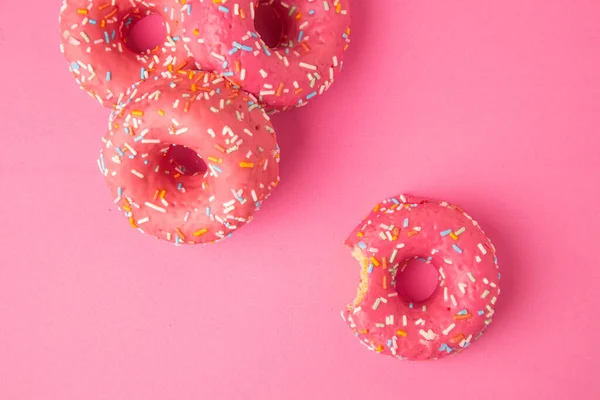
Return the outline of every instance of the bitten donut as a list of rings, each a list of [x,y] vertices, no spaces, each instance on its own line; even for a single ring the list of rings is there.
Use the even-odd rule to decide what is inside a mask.
[[[279,151],[274,130],[265,111],[256,106],[256,98],[237,89],[223,77],[203,72],[179,71],[175,79],[151,80],[141,84],[133,90],[128,104],[111,118],[98,163],[117,205],[134,228],[159,238],[181,244],[193,244],[213,242],[226,238],[251,220],[254,213],[279,183]],[[173,153],[192,153],[192,160],[177,159]]]
[[[180,21],[182,0],[168,0],[157,3],[141,0],[64,0],[59,17],[61,36],[61,50],[70,64],[70,69],[80,87],[105,106],[112,107],[119,104],[128,88],[137,82],[145,80],[154,73],[170,73],[194,65],[182,42]],[[159,14],[163,19],[167,36],[163,44],[143,54],[139,54],[129,49],[126,44],[128,33],[137,21],[151,14]]]
[[[281,110],[294,106],[302,106],[311,99],[327,90],[342,67],[344,53],[350,42],[350,17],[347,0],[328,0],[322,1],[300,0],[222,0],[218,1],[200,0],[186,5],[188,11],[184,21],[184,34],[187,48],[202,68],[216,71],[228,77],[259,98],[261,104],[266,104],[269,109]],[[267,46],[255,28],[256,7],[266,5],[274,8],[281,17],[283,34],[279,44],[272,49]]]
[[[460,208],[443,201],[436,201],[400,195],[377,204],[365,220],[355,228],[345,243],[353,249],[353,255],[361,265],[361,278],[356,299],[341,314],[360,341],[373,351],[402,359],[415,360],[437,359],[460,352],[477,339],[491,322],[496,302],[500,293],[498,265],[495,248],[476,222]],[[399,296],[394,284],[410,259],[415,257],[432,264],[439,270],[439,285],[430,298],[420,303],[412,303],[410,299]]]

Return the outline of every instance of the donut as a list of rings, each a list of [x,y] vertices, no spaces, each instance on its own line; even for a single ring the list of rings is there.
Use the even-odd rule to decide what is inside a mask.
[[[262,104],[273,110],[283,110],[295,106],[303,106],[311,99],[329,89],[335,77],[342,70],[344,53],[350,42],[350,17],[347,0],[288,0],[284,1],[276,0],[198,0],[186,4],[184,14],[184,36],[186,47],[203,69],[215,71],[222,74],[257,96]],[[256,8],[271,7],[281,18],[282,30],[281,41],[270,49],[255,28]]]
[[[122,100],[127,89],[137,82],[146,80],[154,74],[169,74],[194,65],[183,44],[180,20],[182,0],[170,0],[154,3],[142,0],[64,0],[61,9],[59,19],[61,34],[61,51],[69,63],[69,68],[81,88],[106,107],[114,107]],[[136,22],[152,14],[157,14],[162,17],[166,33],[165,43],[152,50],[139,54],[129,49],[126,44],[128,35]]]
[[[99,167],[107,182],[114,201],[132,226],[140,231],[177,244],[200,244],[216,242],[226,238],[252,220],[254,213],[279,183],[279,150],[275,132],[265,111],[256,105],[256,99],[238,88],[221,76],[199,71],[179,71],[173,79],[156,78],[140,84],[131,93],[124,107],[112,115],[98,161]],[[175,158],[175,152],[192,154],[187,160]]]
[[[345,242],[359,262],[361,269],[357,296],[341,314],[361,343],[375,352],[407,360],[421,360],[438,359],[459,353],[481,336],[492,320],[495,305],[500,293],[498,265],[495,248],[476,222],[460,207],[445,202],[401,195],[380,202],[352,232]],[[395,285],[410,260],[416,258],[434,265],[439,272],[439,284],[430,298],[418,303],[396,292]]]

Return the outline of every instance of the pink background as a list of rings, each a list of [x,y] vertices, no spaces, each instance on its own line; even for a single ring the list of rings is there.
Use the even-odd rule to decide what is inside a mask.
[[[0,0],[0,224],[0,399],[287,399],[600,399],[600,381],[596,375],[599,350],[600,275],[598,245],[600,234],[600,3],[596,0],[522,0],[354,1],[353,41],[343,75],[332,91],[306,108],[275,117],[282,149],[282,184],[252,224],[227,241],[216,246],[176,248],[136,233],[116,211],[95,162],[108,113],[77,89],[58,50],[58,0],[23,2]],[[443,198],[460,204],[479,220],[498,247],[504,283],[495,320],[485,337],[460,356],[439,362],[409,363],[381,357],[363,349],[342,321],[338,312],[354,296],[359,268],[340,243],[377,200],[401,192]]]

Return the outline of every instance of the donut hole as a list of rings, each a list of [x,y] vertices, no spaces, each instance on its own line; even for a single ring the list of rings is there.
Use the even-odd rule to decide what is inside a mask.
[[[179,145],[170,145],[167,150],[163,152],[163,163],[164,169],[174,175],[179,174],[183,176],[192,176],[204,175],[208,169],[207,165],[201,157],[193,150],[185,146]]]
[[[282,40],[284,31],[284,24],[279,12],[277,10],[272,4],[272,1],[263,1],[256,5],[254,24],[255,30],[260,36],[266,46],[272,49],[277,48],[280,44]]]
[[[152,51],[165,42],[167,33],[163,18],[157,14],[152,14],[145,16],[140,19],[132,14],[125,18],[123,23],[122,34],[123,39],[127,48],[135,53],[142,54]]]
[[[424,302],[432,296],[438,286],[440,277],[438,272],[434,265],[427,263],[421,259],[412,259],[407,261],[406,267],[398,271],[396,278],[396,290],[400,296],[404,296],[413,302],[418,303]]]

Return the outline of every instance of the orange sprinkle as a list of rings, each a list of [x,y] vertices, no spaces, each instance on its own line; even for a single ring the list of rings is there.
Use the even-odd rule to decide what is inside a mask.
[[[240,15],[242,19],[245,19],[246,17],[244,9],[240,8],[239,13],[240,11]]]
[[[383,257],[382,260],[382,268],[385,270],[387,267],[387,261],[386,257]]]
[[[465,314],[463,315],[455,315],[454,318],[455,320],[459,320],[471,318],[471,314]]]
[[[302,14],[301,13],[297,13],[296,18],[298,20],[300,20],[302,18]]]
[[[144,115],[144,112],[140,110],[133,110],[131,113],[133,116],[140,117]]]
[[[157,200],[160,193],[160,192],[157,188],[153,196],[153,200]]]
[[[449,235],[452,239],[456,241],[457,239],[458,241],[458,236],[456,235],[452,232],[452,233],[449,234]]]
[[[81,8],[77,10],[78,14],[80,14],[84,15],[88,13],[88,10],[86,9]]]
[[[405,337],[407,336],[407,332],[402,330],[397,330],[396,334],[397,336],[401,336]]]
[[[387,277],[385,274],[383,277],[383,289],[387,289]]]
[[[110,13],[105,16],[105,19],[109,19],[116,15],[118,11],[118,9],[116,6]]]
[[[238,60],[236,60],[235,63],[236,72],[239,73],[241,72],[241,62]]]
[[[240,162],[240,167],[245,168],[252,168],[254,167],[254,163],[244,162]]]
[[[177,234],[180,238],[181,240],[185,240],[185,236],[179,228],[176,229]]]
[[[163,189],[160,193],[160,198],[163,199],[165,198],[167,191]]]
[[[357,235],[359,237],[364,237],[364,233],[362,232],[358,232]]]
[[[134,219],[132,218],[134,217],[130,217],[129,220],[130,225],[134,228],[137,228],[137,226]]]
[[[278,87],[277,92],[276,90],[276,95],[277,97],[281,96],[282,93],[284,88],[284,84],[285,83],[281,82]]]
[[[338,3],[336,7],[336,13],[338,13],[338,15],[341,11],[341,3]]]
[[[173,177],[175,178],[173,179],[176,179],[182,176],[181,175],[180,173],[176,173]]]
[[[161,116],[164,116],[165,114],[166,113],[162,110],[158,110],[158,114]]]
[[[380,265],[379,261],[374,257],[370,257],[372,258],[370,259],[374,266],[376,266],[376,267]]]
[[[451,339],[451,342],[454,343],[460,342],[460,341],[464,339],[464,335],[462,334],[460,334]]]
[[[408,232],[408,236],[411,237],[416,235],[420,232],[418,231],[413,230]]]
[[[378,204],[374,207],[373,211],[375,212],[378,212],[380,208],[380,204]]]
[[[380,353],[383,351],[384,347],[382,345],[378,345],[380,346],[377,346],[376,350],[379,354]]]
[[[206,228],[204,228],[194,232],[193,235],[193,236],[198,237],[208,232],[208,229]]]

